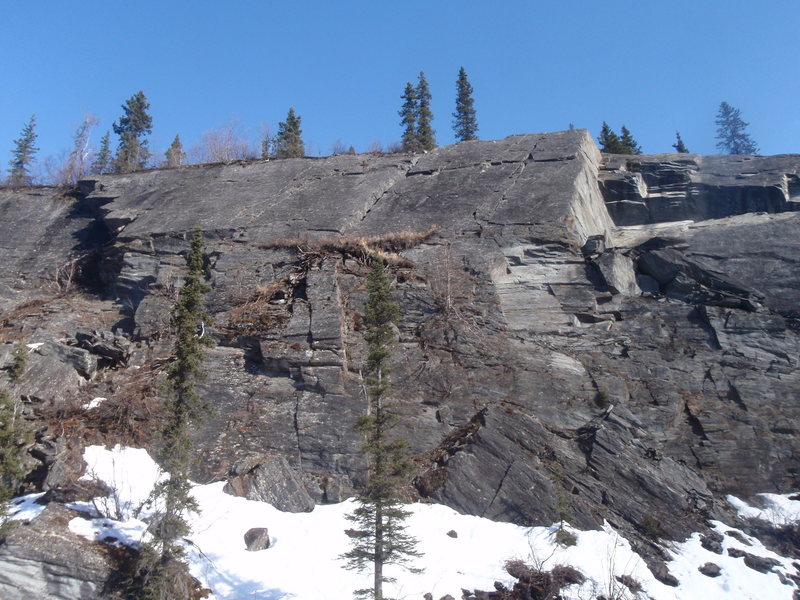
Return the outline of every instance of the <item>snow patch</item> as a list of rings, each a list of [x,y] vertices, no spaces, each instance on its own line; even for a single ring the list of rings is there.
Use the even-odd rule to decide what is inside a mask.
[[[733,505],[740,517],[747,519],[756,519],[767,522],[777,527],[792,524],[800,521],[800,500],[796,499],[799,494],[782,494],[763,493],[758,495],[764,508],[755,507],[732,495],[726,497],[729,503]]]
[[[35,493],[15,498],[10,503],[7,518],[12,520],[23,521],[29,521],[37,517],[44,509],[46,505],[37,502],[45,493]]]
[[[96,408],[108,399],[104,397],[97,397],[82,405],[82,409],[89,410]]]
[[[641,584],[645,596],[657,600],[727,600],[791,600],[794,586],[782,584],[776,572],[760,573],[746,566],[743,558],[728,555],[729,548],[776,560],[779,564],[774,570],[788,575],[795,573],[790,560],[772,553],[756,540],[740,533],[750,546],[727,534],[732,529],[717,521],[712,526],[723,535],[722,556],[702,548],[699,533],[682,542],[668,545],[673,560],[667,566],[681,583],[675,588],[659,583],[628,542],[606,523],[600,531],[581,531],[569,528],[578,541],[573,547],[558,546],[554,540],[557,526],[528,528],[460,514],[445,506],[420,503],[406,506],[411,513],[408,523],[410,533],[418,538],[423,574],[414,574],[390,566],[385,570],[398,581],[386,588],[387,595],[398,598],[420,598],[428,591],[437,599],[447,594],[459,598],[462,588],[492,590],[496,580],[510,587],[513,581],[504,570],[504,562],[515,558],[547,571],[560,564],[574,566],[589,578],[584,584],[571,586],[561,593],[566,600],[592,598],[602,594],[609,598],[630,598],[634,597],[616,578],[624,574]],[[189,519],[192,532],[187,548],[191,572],[214,592],[214,598],[230,600],[255,597],[277,600],[338,600],[351,596],[352,590],[370,586],[371,576],[347,570],[339,557],[351,547],[344,531],[352,525],[344,518],[355,507],[354,501],[318,506],[310,513],[284,513],[268,504],[224,494],[224,482],[193,486],[193,493],[202,511]],[[99,479],[120,490],[109,501],[112,507],[123,504],[122,520],[98,517],[98,499],[82,507],[88,518],[73,519],[69,529],[90,539],[137,545],[145,535],[149,507],[145,502],[154,484],[164,476],[144,450],[116,447],[110,450],[98,446],[86,448],[89,478]],[[252,527],[267,527],[271,541],[270,548],[253,553],[245,550],[244,535]],[[697,570],[708,561],[721,567],[720,577],[710,578]]]

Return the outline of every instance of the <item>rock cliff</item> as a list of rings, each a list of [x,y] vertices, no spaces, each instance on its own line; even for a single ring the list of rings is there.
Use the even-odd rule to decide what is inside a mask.
[[[367,256],[377,250],[390,256],[395,293],[403,315],[393,356],[393,389],[418,470],[408,496],[447,504],[463,512],[523,524],[551,523],[563,512],[575,526],[591,529],[606,520],[648,545],[653,535],[675,539],[702,528],[708,517],[732,517],[723,496],[797,489],[800,302],[800,157],[603,156],[584,130],[461,143],[421,155],[360,155],[212,165],[98,177],[65,195],[54,189],[0,190],[0,365],[9,363],[14,342],[37,343],[27,375],[10,389],[45,426],[32,452],[33,486],[59,489],[80,473],[79,446],[100,440],[157,445],[158,381],[171,351],[169,312],[182,278],[188,233],[197,225],[205,232],[213,290],[208,296],[213,340],[200,392],[214,409],[194,430],[198,452],[195,476],[200,482],[231,477],[230,486],[297,510],[345,498],[363,481],[365,465],[352,424],[365,408],[358,375],[364,354],[361,326]],[[95,409],[81,408],[95,396],[108,399]]]

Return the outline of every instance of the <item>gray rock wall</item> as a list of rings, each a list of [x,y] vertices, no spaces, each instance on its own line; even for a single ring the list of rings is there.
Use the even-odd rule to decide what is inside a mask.
[[[798,170],[800,162],[797,155],[759,156],[702,156],[691,154],[662,154],[644,156],[604,155],[599,181],[609,212],[617,225],[631,225],[672,221],[717,219],[746,213],[759,212],[773,213],[800,210],[800,180]]]
[[[203,166],[97,178],[82,184],[83,194],[67,205],[52,200],[55,190],[0,194],[0,211],[21,218],[0,220],[0,239],[9,239],[0,271],[7,317],[0,324],[0,343],[43,342],[41,373],[66,373],[68,384],[48,395],[37,368],[14,392],[58,435],[94,441],[117,439],[121,431],[146,444],[157,423],[158,382],[172,349],[169,313],[181,281],[188,234],[196,224],[203,228],[210,261],[212,291],[206,300],[214,318],[201,393],[214,410],[194,428],[198,481],[226,478],[237,463],[275,459],[293,492],[287,507],[342,500],[364,481],[366,464],[352,425],[365,408],[358,372],[365,353],[361,323],[367,267],[363,246],[371,237],[402,232],[438,231],[392,253],[392,282],[403,315],[393,356],[394,396],[418,471],[409,495],[442,502],[467,513],[527,524],[551,523],[563,509],[576,526],[595,527],[605,519],[633,534],[655,519],[666,536],[678,537],[727,511],[723,495],[796,489],[798,468],[798,273],[800,214],[754,214],[750,210],[793,211],[797,157],[636,156],[634,165],[600,155],[585,130],[457,144],[422,155],[364,155]],[[85,342],[78,354],[95,356],[96,373],[76,369],[77,329],[111,340],[111,329],[129,340],[124,359],[111,363]],[[62,263],[65,255],[84,259],[85,274],[71,290],[54,291],[44,276]],[[349,243],[322,247],[307,240],[332,236]],[[103,409],[80,409],[93,396],[108,397]],[[63,415],[82,425],[65,434]],[[157,405],[141,405],[147,392]]]

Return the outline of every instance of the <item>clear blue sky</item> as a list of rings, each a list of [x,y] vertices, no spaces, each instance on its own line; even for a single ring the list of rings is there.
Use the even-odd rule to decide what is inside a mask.
[[[670,151],[677,128],[692,152],[715,153],[715,115],[722,99],[739,108],[763,154],[800,153],[800,0],[685,0],[418,1],[395,2],[334,0],[120,1],[0,1],[4,24],[0,41],[0,166],[5,172],[14,140],[32,113],[37,114],[39,158],[65,151],[84,112],[102,120],[94,141],[121,115],[121,103],[140,89],[150,100],[154,126],[150,149],[161,154],[178,132],[187,148],[198,142],[204,132],[236,119],[255,144],[263,123],[275,128],[293,105],[300,116],[309,155],[328,154],[336,139],[363,152],[375,139],[385,144],[400,139],[398,112],[405,83],[424,71],[431,87],[438,144],[451,144],[455,78],[463,64],[473,86],[481,139],[497,139],[511,134],[562,130],[572,123],[597,135],[604,119],[616,130],[625,123],[647,153]]]

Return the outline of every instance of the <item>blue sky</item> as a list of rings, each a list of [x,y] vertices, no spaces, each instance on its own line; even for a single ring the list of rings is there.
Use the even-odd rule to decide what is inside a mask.
[[[256,1],[51,1],[27,2],[0,0],[4,23],[0,44],[0,74],[5,90],[0,99],[0,168],[6,168],[13,142],[32,113],[37,114],[40,158],[68,150],[73,132],[86,112],[101,119],[95,140],[119,118],[123,101],[141,89],[150,101],[154,125],[150,149],[162,153],[178,132],[187,148],[198,142],[204,132],[232,121],[256,143],[263,124],[275,129],[292,105],[300,116],[309,154],[327,154],[336,140],[364,152],[376,139],[385,145],[401,138],[398,111],[405,83],[425,71],[433,96],[434,125],[439,144],[451,143],[456,75],[463,64],[473,86],[481,139],[496,139],[512,134],[566,129],[570,122],[597,135],[604,119],[616,130],[625,123],[647,153],[670,151],[676,128],[692,152],[715,153],[715,116],[721,100],[739,108],[763,154],[800,152],[800,34],[800,3],[796,0],[730,0],[482,1]]]

